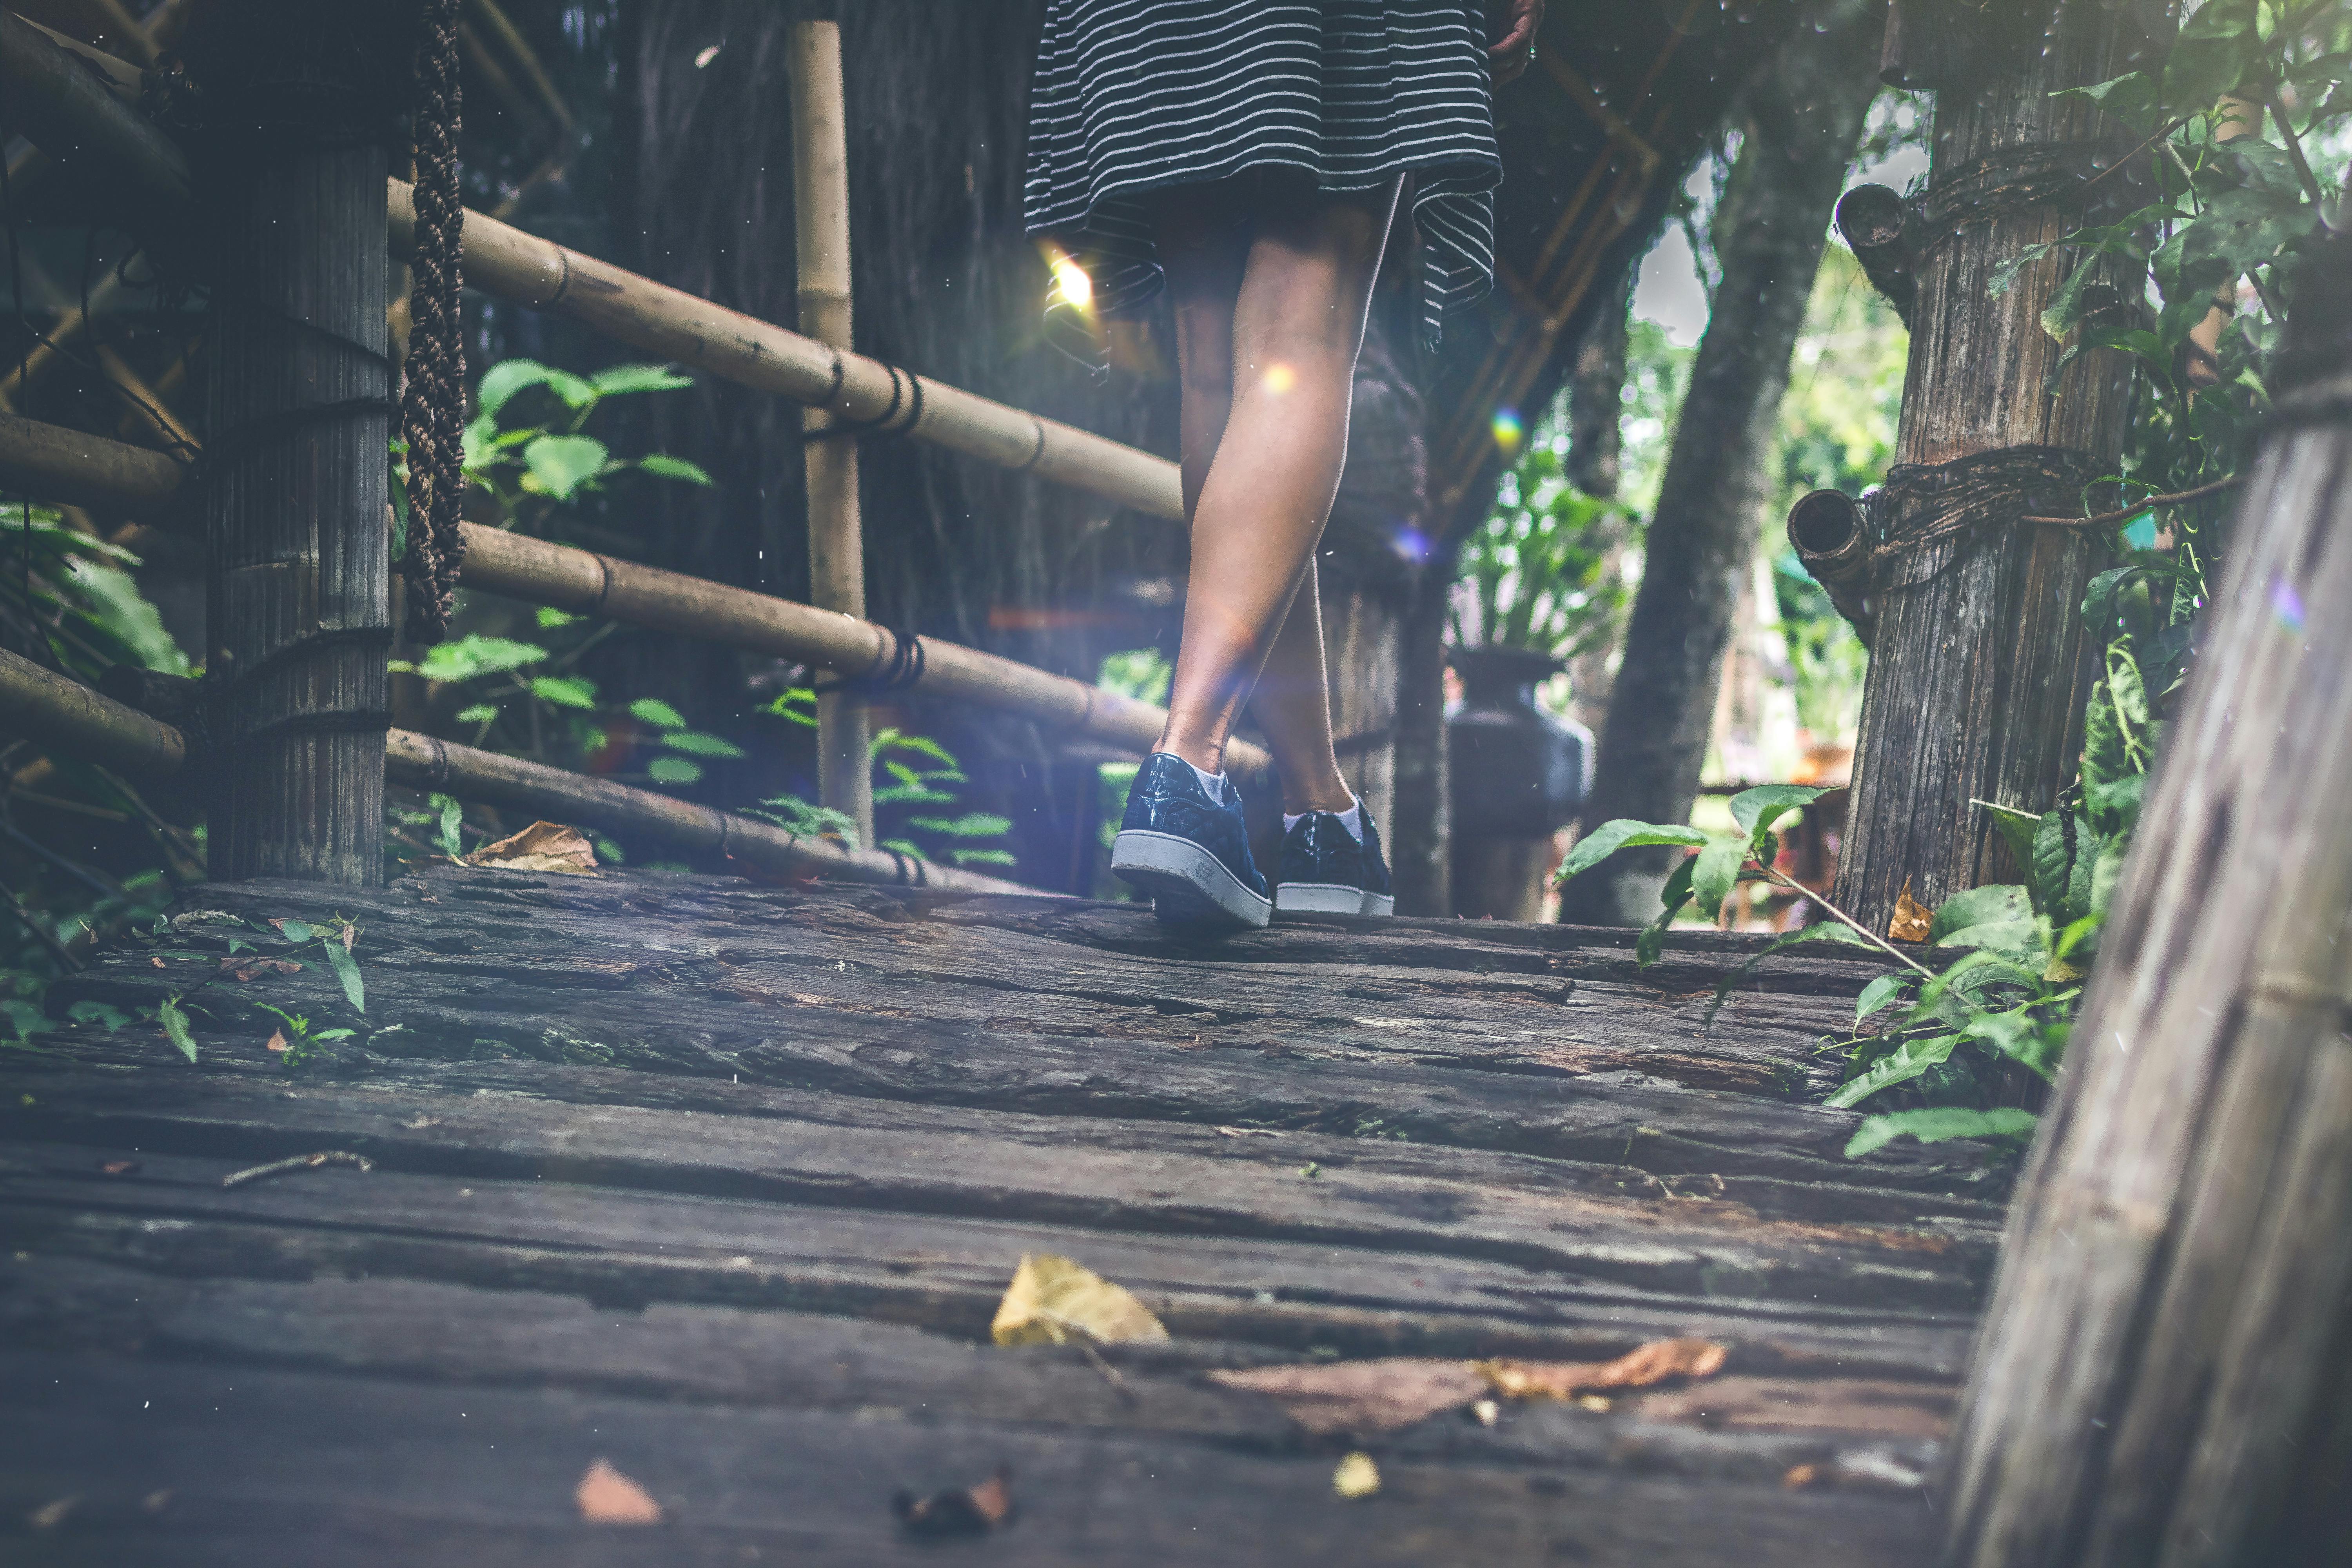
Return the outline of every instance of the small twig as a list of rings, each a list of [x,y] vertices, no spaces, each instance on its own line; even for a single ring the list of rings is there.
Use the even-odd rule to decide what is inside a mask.
[[[1120,1373],[1103,1358],[1087,1338],[1080,1336],[1076,1342],[1089,1363],[1111,1385],[1125,1402],[1130,1405],[1140,1403],[1138,1396]]]
[[[2232,475],[2184,491],[2149,496],[2124,508],[2080,518],[2023,516],[2021,521],[2053,526],[2085,527],[2105,526],[2126,521],[2154,507],[2181,504],[2237,486],[2243,481],[2243,475]]]
[[[1767,880],[1795,891],[1816,903],[1834,918],[1870,942],[1921,975],[1932,979],[1933,973],[1868,930],[1836,906],[1826,896],[1795,881],[1775,868],[1768,867],[1764,868]]]
[[[281,1174],[333,1164],[352,1166],[363,1173],[373,1170],[373,1161],[349,1151],[327,1150],[285,1159],[230,1173],[223,1178],[222,1186],[228,1188]]]
[[[2291,118],[2275,81],[2268,84],[2266,95],[2291,162],[2306,194],[2314,204],[2322,233],[2333,233],[2327,216],[2326,197],[2306,158],[2292,125]]]
[[[2086,189],[2121,169],[2127,167],[2134,159],[2186,125],[2189,120],[2196,117],[2193,113],[2182,117],[2147,138],[2111,165],[2083,181],[2078,190]]]

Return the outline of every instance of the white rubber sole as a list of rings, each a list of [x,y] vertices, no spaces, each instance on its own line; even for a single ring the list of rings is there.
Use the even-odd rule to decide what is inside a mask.
[[[1275,902],[1278,913],[1310,912],[1391,917],[1394,903],[1393,895],[1379,895],[1348,884],[1286,883],[1276,886]]]
[[[1150,830],[1134,829],[1120,831],[1114,839],[1111,869],[1119,878],[1151,893],[1159,918],[1172,924],[1228,924],[1260,929],[1268,923],[1275,903],[1245,885],[1210,851],[1188,839]]]

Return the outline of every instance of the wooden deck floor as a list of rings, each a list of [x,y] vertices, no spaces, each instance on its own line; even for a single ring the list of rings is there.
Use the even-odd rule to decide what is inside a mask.
[[[273,882],[196,889],[167,933],[110,956],[52,997],[146,1006],[216,968],[231,937],[282,952],[266,921],[355,919],[368,1011],[351,1016],[327,968],[213,982],[191,999],[201,1058],[191,1068],[152,1025],[74,1027],[0,1065],[0,1554],[11,1563],[1128,1563],[1857,1564],[1916,1561],[1932,1534],[1924,1489],[1994,1255],[2001,1193],[1973,1155],[1906,1146],[1851,1164],[1839,1153],[1854,1118],[1811,1106],[1833,1079],[1812,1047],[1848,1021],[1866,965],[1778,958],[1702,1033],[1708,987],[1744,944],[1700,936],[1642,973],[1617,933],[1461,922],[1321,921],[1199,947],[1172,943],[1131,906],[765,889],[731,879],[607,873],[592,879],[445,870],[367,894]],[[1684,1333],[1730,1347],[1721,1376],[1616,1398],[1608,1409],[1507,1401],[1491,1427],[1458,1408],[1387,1432],[1310,1433],[1270,1397],[1209,1381],[1211,1369],[1391,1356],[1595,1360]],[[1063,1253],[1137,1291],[1174,1336],[1145,1346],[995,1349],[987,1324],[1024,1251]],[[978,1482],[1003,1468],[1019,1512],[986,1537],[927,1544],[903,1531],[889,1500]],[[641,1529],[581,1522],[573,1488],[601,1457],[651,1491],[666,1519]],[[282,1068],[260,1000],[367,1031],[323,1067]],[[223,1188],[236,1169],[326,1148],[373,1160]],[[1377,1459],[1379,1494],[1342,1500],[1331,1476],[1351,1447]]]

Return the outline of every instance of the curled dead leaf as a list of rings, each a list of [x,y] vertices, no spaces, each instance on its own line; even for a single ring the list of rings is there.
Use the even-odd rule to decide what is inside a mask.
[[[1546,1397],[1570,1400],[1590,1390],[1649,1386],[1673,1377],[1706,1377],[1723,1367],[1728,1354],[1725,1346],[1701,1339],[1679,1338],[1647,1342],[1624,1355],[1606,1363],[1533,1363],[1499,1359],[1475,1363],[1475,1370],[1498,1392],[1517,1398]]]
[[[663,1517],[661,1507],[644,1488],[600,1457],[589,1467],[575,1489],[575,1498],[582,1518],[588,1522],[620,1524],[657,1524]]]
[[[970,1488],[951,1489],[923,1497],[903,1490],[892,1497],[892,1510],[908,1533],[931,1537],[982,1535],[1009,1521],[1015,1508],[1009,1486],[1009,1472],[1001,1468],[988,1479]]]
[[[263,975],[299,973],[303,967],[299,963],[287,960],[245,956],[223,958],[220,967],[221,973],[231,976],[240,983],[247,983]]]
[[[1352,1500],[1372,1496],[1380,1490],[1381,1479],[1376,1464],[1369,1455],[1361,1452],[1352,1452],[1341,1458],[1333,1474],[1333,1489],[1339,1497]]]
[[[1364,1361],[1212,1371],[1207,1376],[1223,1386],[1263,1393],[1276,1399],[1293,1421],[1310,1434],[1377,1433],[1403,1426],[1434,1414],[1471,1404],[1489,1390],[1487,1381],[1469,1363],[1433,1358],[1384,1358]]]
[[[1913,898],[1911,881],[1907,879],[1899,895],[1887,933],[1890,941],[1926,942],[1932,932],[1933,912]]]
[[[271,1052],[283,1053],[289,1049],[289,1045],[281,1029],[273,1029],[273,1033],[266,1043],[266,1049]]]
[[[992,1323],[992,1338],[1001,1346],[1039,1343],[1065,1344],[1075,1339],[1103,1344],[1168,1340],[1170,1334],[1157,1318],[1130,1292],[1063,1256],[1042,1254],[1024,1254]]]
[[[465,857],[463,863],[479,868],[574,875],[593,875],[596,861],[594,847],[577,828],[540,820],[513,835],[484,846]]]

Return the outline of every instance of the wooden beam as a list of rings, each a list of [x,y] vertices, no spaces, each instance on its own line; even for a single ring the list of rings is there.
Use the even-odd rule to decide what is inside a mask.
[[[1961,1422],[1947,1495],[1954,1568],[2051,1563],[2315,1563],[2352,1562],[2352,1520],[2343,1491],[2352,1445],[2352,1073],[2346,939],[2352,923],[2352,426],[2343,397],[2344,324],[2352,319],[2352,270],[2340,243],[2315,250],[2299,276],[2289,350],[2275,379],[2281,419],[2243,493],[2188,693],[2143,813],[2061,1082],[2016,1201]]]
[[[0,12],[0,96],[8,100],[15,127],[40,151],[98,185],[144,198],[143,219],[160,225],[178,221],[194,203],[195,184],[187,159],[170,140],[124,100],[112,71],[101,78],[82,62],[109,59],[98,51],[74,47],[11,12]],[[114,60],[112,66],[128,74],[135,95],[137,69]]]
[[[0,730],[50,744],[77,759],[116,770],[138,782],[170,777],[186,763],[188,748],[180,731],[104,696],[71,678],[47,670],[14,653],[0,648]]]
[[[843,352],[854,345],[851,242],[843,79],[838,23],[824,20],[794,22],[788,30],[786,61],[792,108],[796,266],[800,328],[806,335]],[[866,612],[857,442],[832,437],[837,417],[824,406],[803,409],[803,457],[812,600],[819,608],[862,619]],[[869,731],[865,702],[855,690],[835,690],[818,697],[818,776],[821,804],[846,814],[868,840],[874,833]],[[865,668],[852,666],[834,673],[855,678]]]
[[[2078,608],[2100,550],[2083,531],[2020,527],[2019,515],[2052,510],[2030,504],[2021,479],[1958,517],[1964,532],[1910,546],[1877,569],[1871,596],[1876,619],[1835,898],[1867,926],[1884,931],[1905,886],[1927,907],[1976,885],[2020,879],[1982,800],[2040,814],[2076,771],[2083,701],[2094,653]],[[2078,484],[2117,471],[2131,399],[2131,368],[2119,351],[2100,349],[2077,358],[2049,390],[2063,349],[2038,324],[2068,265],[2056,254],[2025,267],[1998,298],[1990,286],[1999,268],[2030,246],[2057,241],[2076,228],[2084,209],[2074,180],[2002,176],[2012,194],[1980,208],[1965,197],[2008,166],[2026,169],[2116,132],[2091,104],[2053,94],[2126,69],[2126,10],[2094,0],[2064,0],[2048,47],[1939,93],[1927,203],[1932,241],[1913,264],[1916,293],[1896,457],[1897,471],[1969,458],[2013,473],[2021,458],[1990,456],[2022,448],[2056,449],[2079,480],[2050,480],[2062,513],[2079,506]],[[1893,542],[1939,524],[1940,493],[1921,480],[1890,489],[1885,513]]]
[[[464,581],[467,587],[824,667],[865,670],[885,661],[893,634],[881,626],[801,604],[469,522]],[[997,708],[1133,752],[1148,750],[1165,725],[1165,710],[1017,661],[929,637],[922,637],[922,675],[910,689],[942,700]],[[0,482],[37,496],[135,516],[154,517],[167,512],[184,477],[182,467],[160,453],[14,416],[0,416]],[[1238,776],[1264,776],[1273,764],[1262,748],[1240,740],[1229,745],[1228,763]]]

